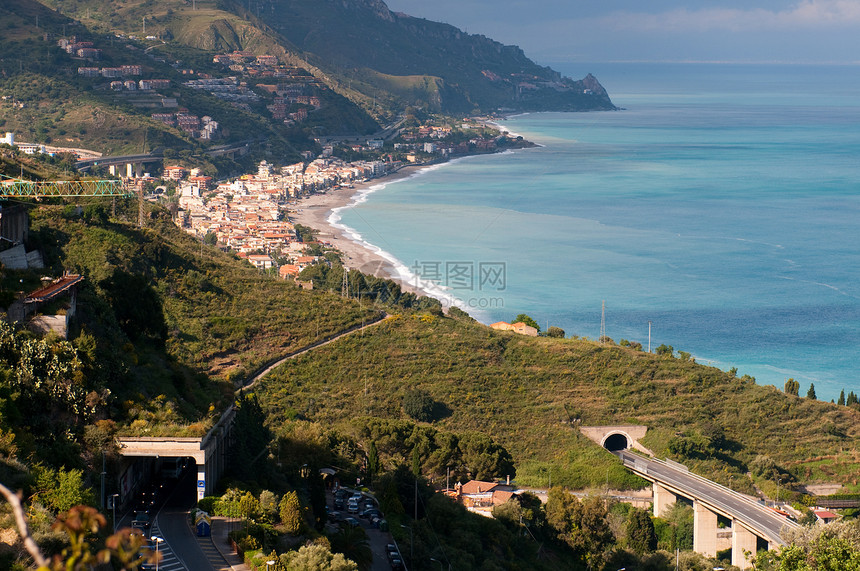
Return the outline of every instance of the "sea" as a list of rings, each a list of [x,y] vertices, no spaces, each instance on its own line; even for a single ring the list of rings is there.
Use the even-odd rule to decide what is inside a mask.
[[[837,400],[840,391],[860,391],[860,66],[819,65],[602,63],[555,66],[571,78],[593,73],[607,89],[619,112],[535,113],[503,118],[502,127],[539,145],[535,148],[463,158],[425,169],[406,179],[372,186],[329,219],[347,228],[352,237],[397,263],[400,277],[487,324],[526,313],[544,329],[556,325],[569,336],[635,341],[652,350],[663,344],[691,354],[698,362],[756,377],[757,382],[782,388],[787,378],[797,379],[803,396],[812,384],[819,400]]]

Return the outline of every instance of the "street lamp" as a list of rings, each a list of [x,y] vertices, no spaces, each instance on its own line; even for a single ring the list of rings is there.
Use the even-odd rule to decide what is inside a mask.
[[[164,539],[153,535],[150,539],[156,543],[155,555],[156,567],[156,571],[158,571],[159,565],[159,547],[160,543],[164,542]]]
[[[439,563],[440,567],[440,571],[443,571],[443,563],[439,560],[434,558],[430,558],[430,560]]]
[[[111,502],[111,507],[113,512],[112,516],[113,526],[113,532],[116,533],[116,504],[120,495],[115,493],[110,496]]]
[[[778,506],[780,499],[780,490],[781,478],[778,478],[777,481],[777,496],[776,501]]]
[[[413,529],[412,527],[401,524],[401,527],[410,531],[410,566],[413,561],[414,547],[414,542]]]
[[[266,562],[267,570],[276,564],[274,560],[269,560],[267,561]]]

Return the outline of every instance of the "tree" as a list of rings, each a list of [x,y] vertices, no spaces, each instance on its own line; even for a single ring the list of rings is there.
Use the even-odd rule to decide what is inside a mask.
[[[674,353],[674,348],[670,345],[662,344],[657,347],[655,351],[657,355],[668,357],[672,357]]]
[[[356,563],[347,559],[341,553],[333,554],[325,545],[317,544],[304,545],[296,551],[291,551],[280,556],[278,562],[288,571],[357,571],[358,567]]]
[[[371,439],[368,452],[368,459],[367,474],[368,484],[371,483],[374,475],[379,473],[380,469],[380,461],[378,451],[374,441]]]
[[[657,547],[657,538],[653,522],[650,515],[646,510],[635,508],[629,511],[626,529],[627,541],[628,547],[640,555],[649,552],[655,551]]]
[[[433,410],[435,405],[435,401],[427,391],[420,389],[413,389],[407,391],[403,399],[403,408],[405,413],[413,419],[423,422],[429,422],[433,420]]]
[[[486,480],[496,477],[514,477],[516,472],[511,455],[505,448],[483,433],[468,433],[460,436],[459,445],[463,463],[474,479]]]
[[[860,567],[860,530],[855,522],[835,522],[823,527],[819,526],[804,527],[787,531],[784,539],[789,543],[777,551],[761,551],[753,561],[756,568],[765,571],[857,571]]]
[[[277,496],[269,490],[264,490],[260,493],[259,500],[259,504],[261,519],[266,523],[271,524],[275,522],[277,518],[279,510],[279,504]]]
[[[839,397],[837,403],[839,405],[845,405],[846,400],[845,399],[845,394],[844,389],[841,389]]]
[[[84,484],[82,471],[77,469],[67,470],[63,469],[57,470],[37,465],[33,469],[35,475],[37,492],[37,497],[48,507],[58,512],[67,512],[74,506],[81,504],[93,504],[95,498],[93,492],[88,488]]]
[[[257,464],[264,456],[271,438],[271,433],[264,423],[265,417],[256,395],[247,398],[242,392],[237,399],[233,433],[237,440],[232,449],[232,460],[229,468],[241,479],[253,480],[258,473],[258,468],[263,464]]]
[[[546,332],[546,336],[554,338],[565,338],[565,332],[562,328],[555,326],[550,326]]]
[[[154,563],[158,557],[153,553],[143,557],[139,554],[145,543],[143,535],[132,533],[130,528],[123,529],[106,538],[101,547],[98,532],[106,526],[106,519],[94,508],[86,506],[76,506],[58,517],[52,526],[53,530],[62,534],[68,538],[68,543],[61,553],[49,560],[44,556],[31,535],[20,496],[0,483],[0,492],[12,506],[15,521],[24,546],[38,567],[38,571],[82,571],[106,564],[115,564],[109,568],[136,569],[144,562]]]
[[[672,551],[679,549],[683,551],[693,549],[693,538],[694,516],[693,509],[688,505],[681,502],[676,502],[661,514],[661,519],[668,524],[668,536],[661,536],[661,549],[666,549]]]
[[[548,525],[556,532],[558,538],[574,550],[587,564],[591,568],[599,567],[599,562],[604,556],[606,549],[611,545],[613,538],[607,517],[608,513],[605,503],[601,498],[595,496],[587,497],[581,502],[567,490],[557,487],[550,489],[545,511]]]
[[[340,554],[359,565],[363,569],[369,569],[373,556],[367,534],[363,528],[359,527],[344,526],[335,534],[331,536],[331,551]]]
[[[806,397],[809,399],[815,400],[817,398],[816,395],[814,385],[815,384],[811,383],[808,391]]]
[[[799,382],[793,379],[794,378],[790,378],[785,381],[784,390],[785,394],[795,396],[799,396]]]
[[[287,533],[294,535],[298,535],[303,532],[305,523],[302,513],[301,505],[296,492],[292,491],[285,494],[282,498],[279,505],[279,510],[281,521]]]
[[[526,314],[519,314],[514,319],[513,323],[518,323],[520,322],[526,325],[533,327],[538,331],[540,331],[540,327],[536,321],[532,318]]]

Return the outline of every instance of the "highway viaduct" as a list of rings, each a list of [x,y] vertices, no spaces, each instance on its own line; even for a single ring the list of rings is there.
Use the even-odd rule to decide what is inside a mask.
[[[781,536],[783,528],[795,528],[799,525],[748,496],[741,494],[691,472],[682,464],[650,458],[653,454],[637,442],[647,433],[647,427],[634,425],[580,426],[580,432],[620,458],[625,467],[652,483],[654,516],[660,516],[680,497],[692,501],[694,513],[694,551],[708,557],[715,557],[718,551],[732,550],[732,564],[746,570],[751,566],[745,555],[745,551],[753,555],[761,549],[772,549],[785,544]],[[650,457],[631,452],[631,447]],[[724,526],[720,528],[720,517]]]
[[[146,153],[144,154],[117,156],[105,156],[96,158],[79,160],[75,164],[76,168],[83,172],[88,171],[94,166],[108,166],[110,174],[114,175],[121,174],[118,169],[124,166],[126,171],[124,175],[128,178],[135,176],[142,176],[143,172],[143,164],[159,163],[164,159],[158,154],[152,154]]]
[[[623,450],[612,452],[621,459],[626,468],[653,483],[653,511],[655,516],[662,515],[680,496],[692,500],[694,513],[693,550],[705,556],[714,558],[718,552],[731,548],[732,564],[744,570],[752,566],[745,553],[753,555],[763,548],[772,549],[785,544],[780,532],[785,528],[799,527],[796,523],[747,496],[692,473],[684,466],[675,462],[651,459]],[[723,528],[719,525],[721,516],[731,524]]]

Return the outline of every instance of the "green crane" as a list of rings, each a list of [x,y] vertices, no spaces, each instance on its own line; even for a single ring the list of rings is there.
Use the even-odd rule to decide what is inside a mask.
[[[30,181],[19,179],[5,179],[0,181],[0,199],[19,198],[61,197],[66,198],[91,197],[134,197],[135,193],[129,190],[121,180],[78,180],[56,181]]]

